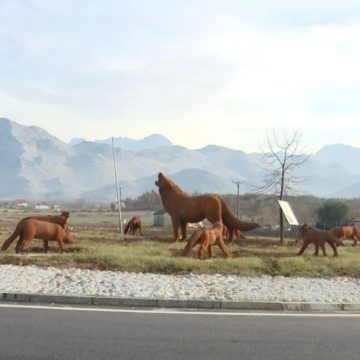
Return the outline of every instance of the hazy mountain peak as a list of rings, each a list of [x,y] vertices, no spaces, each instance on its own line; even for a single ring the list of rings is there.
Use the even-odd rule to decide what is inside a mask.
[[[80,143],[88,141],[84,138],[80,138],[76,137],[77,138],[73,138],[69,141],[69,145],[73,146],[76,145],[80,144]]]
[[[9,119],[4,117],[0,117],[0,126],[2,124],[9,123],[12,121],[10,120]]]
[[[342,151],[351,152],[355,150],[359,150],[360,152],[360,148],[357,148],[352,146],[339,143],[334,144],[326,145],[319,150],[318,151],[316,154],[317,155],[325,153],[328,154],[332,153],[334,154],[338,152],[338,151]]]
[[[322,163],[329,164],[333,164],[337,163],[340,164],[352,174],[359,174],[359,170],[357,166],[354,165],[358,163],[360,156],[360,148],[353,147],[351,146],[338,143],[338,144],[327,145],[320,149],[313,157],[314,160]]]
[[[136,151],[148,149],[153,149],[166,146],[171,146],[172,144],[165,136],[158,134],[152,134],[147,136],[142,139],[138,140],[127,137],[114,137],[114,145],[115,147],[130,151]],[[72,138],[69,143],[71,145],[76,145],[83,142],[88,141],[82,138]],[[107,144],[112,145],[112,138],[108,138],[103,140],[96,140],[93,142],[100,144]]]
[[[205,146],[204,147],[199,149],[199,151],[204,152],[218,152],[225,149],[228,149],[222,146],[219,146],[211,144]]]
[[[214,153],[221,153],[225,152],[238,153],[243,153],[243,151],[229,148],[227,147],[222,146],[218,145],[210,144],[206,146],[197,150],[198,151],[202,153],[209,153],[207,154]]]

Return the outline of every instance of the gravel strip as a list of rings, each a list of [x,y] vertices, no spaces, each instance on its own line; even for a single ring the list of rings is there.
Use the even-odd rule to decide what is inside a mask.
[[[0,265],[0,292],[67,295],[110,296],[137,298],[163,299],[199,300],[267,301],[293,301],[327,303],[337,303],[341,302],[360,303],[360,279],[340,277],[330,279],[295,277],[290,278],[281,276],[277,277],[266,276],[256,277],[243,277],[232,275],[199,275],[190,273],[184,276],[88,270],[76,269],[41,268],[34,266],[24,266]]]

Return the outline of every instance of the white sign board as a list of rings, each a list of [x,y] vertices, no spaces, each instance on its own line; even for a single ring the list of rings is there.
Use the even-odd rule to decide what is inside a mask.
[[[278,201],[283,213],[285,216],[290,226],[291,225],[299,225],[299,224],[288,202],[286,201],[278,200]]]

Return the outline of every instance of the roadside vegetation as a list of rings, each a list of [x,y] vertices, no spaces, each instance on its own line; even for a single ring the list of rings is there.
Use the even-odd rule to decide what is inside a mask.
[[[158,236],[154,234],[145,238],[130,236],[121,239],[119,234],[113,232],[91,231],[76,232],[77,241],[75,245],[68,246],[69,252],[62,254],[57,253],[56,243],[50,243],[49,254],[42,254],[42,242],[38,240],[32,240],[29,254],[19,255],[14,254],[14,244],[5,252],[0,254],[0,264],[51,266],[63,268],[70,267],[104,270],[136,272],[146,272],[168,274],[200,273],[207,274],[233,274],[245,276],[275,275],[290,276],[309,276],[326,277],[343,276],[360,277],[360,246],[352,248],[350,240],[346,246],[339,248],[339,258],[317,256],[313,256],[313,247],[309,246],[303,257],[295,256],[299,248],[292,239],[288,239],[287,244],[283,246],[279,246],[278,238],[250,237],[245,240],[238,240],[229,245],[229,249],[232,255],[229,259],[222,258],[220,252],[216,249],[217,257],[210,260],[200,260],[196,258],[198,248],[194,249],[190,257],[180,256],[185,244],[181,242],[173,243],[170,236]],[[2,232],[0,236],[1,243],[6,239],[10,232]],[[327,248],[329,256],[333,252]]]
[[[290,235],[285,239],[284,245],[280,246],[278,237],[272,237],[261,232],[252,231],[247,234],[248,238],[244,240],[235,240],[228,246],[232,256],[228,259],[222,259],[220,249],[216,248],[216,257],[210,260],[197,260],[197,246],[193,251],[190,257],[184,257],[180,254],[185,246],[183,242],[173,243],[172,238],[172,228],[156,228],[152,227],[153,217],[153,211],[143,211],[125,212],[122,220],[128,220],[135,214],[140,215],[144,226],[144,237],[136,236],[129,236],[121,237],[117,231],[117,212],[90,212],[72,211],[68,222],[76,238],[76,243],[72,245],[67,245],[69,252],[62,254],[57,253],[57,246],[56,242],[50,242],[48,255],[42,252],[42,241],[34,239],[30,244],[30,253],[22,255],[16,255],[14,251],[15,241],[6,252],[0,252],[0,263],[4,264],[50,266],[64,268],[69,267],[104,270],[136,272],[147,272],[169,274],[201,273],[206,274],[235,274],[245,276],[277,275],[288,276],[315,276],[326,277],[343,276],[360,277],[360,246],[352,247],[352,241],[346,241],[346,246],[338,248],[339,258],[332,258],[332,249],[327,245],[328,257],[323,257],[321,251],[318,257],[313,256],[314,248],[311,244],[305,252],[305,256],[296,256],[300,246]],[[12,233],[18,221],[23,217],[33,215],[31,211],[26,211],[1,211],[0,226],[0,245]],[[188,230],[189,236],[192,230]]]

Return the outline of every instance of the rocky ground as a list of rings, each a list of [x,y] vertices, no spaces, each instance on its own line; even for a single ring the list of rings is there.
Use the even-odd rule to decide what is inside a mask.
[[[269,276],[255,277],[247,277],[216,275],[199,275],[191,273],[183,276],[153,274],[84,270],[72,268],[67,269],[47,268],[41,268],[34,266],[24,266],[0,265],[0,292],[66,295],[110,296],[158,299],[206,300],[263,301],[297,301],[326,303],[339,302],[347,302],[360,303],[360,279],[341,277],[329,279],[296,277],[273,277]]]

